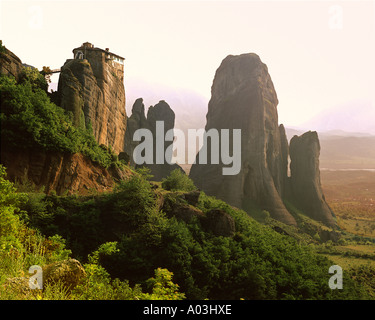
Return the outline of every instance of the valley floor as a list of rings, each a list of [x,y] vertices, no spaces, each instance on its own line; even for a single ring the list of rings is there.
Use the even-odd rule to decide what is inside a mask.
[[[355,267],[361,265],[369,265],[375,267],[375,172],[366,170],[321,170],[321,182],[326,199],[336,215],[339,227],[345,232],[345,245],[335,246],[334,249],[328,250],[324,254],[336,263],[344,268]]]

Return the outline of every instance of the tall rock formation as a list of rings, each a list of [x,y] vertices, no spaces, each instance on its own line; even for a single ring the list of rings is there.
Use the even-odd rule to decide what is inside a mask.
[[[283,125],[278,126],[278,116],[277,111],[278,99],[267,67],[260,59],[258,55],[252,53],[235,56],[231,55],[225,58],[216,72],[211,91],[212,95],[208,107],[206,130],[215,129],[241,129],[241,171],[236,175],[222,175],[223,163],[215,164],[199,164],[199,152],[195,162],[192,166],[190,176],[198,187],[210,195],[215,196],[233,205],[250,212],[254,205],[270,212],[270,216],[287,224],[296,224],[296,220],[285,207],[283,199],[290,191],[288,175],[288,143]],[[210,139],[202,145],[210,152]],[[320,174],[316,170],[315,177]],[[305,167],[299,167],[302,172]],[[317,200],[313,196],[312,201]]]
[[[285,128],[283,124],[279,124],[279,129],[281,144],[281,174],[280,172],[281,180],[281,197],[284,198],[288,195],[289,186],[288,173],[289,165],[288,167],[289,148],[288,141]]]
[[[198,157],[196,163],[192,166],[190,175],[196,185],[210,195],[214,195],[233,205],[244,209],[248,209],[255,204],[270,212],[272,217],[289,224],[295,224],[295,220],[285,207],[281,198],[283,181],[283,171],[282,160],[284,159],[280,131],[278,125],[277,105],[278,101],[276,93],[266,65],[262,63],[259,57],[255,54],[245,54],[237,56],[231,55],[225,58],[216,72],[211,91],[212,95],[208,107],[206,131],[212,128],[219,129],[241,129],[241,170],[239,174],[231,176],[222,175],[223,164],[214,165],[210,164],[199,164]]]
[[[118,56],[106,50],[95,48],[91,43],[84,43],[82,46],[73,50],[74,55],[74,59],[68,59],[62,68],[59,80],[58,87],[59,102],[60,106],[73,114],[73,121],[76,126],[92,126],[93,133],[98,143],[110,146],[117,153],[124,151],[124,143],[126,127],[125,94],[123,79],[123,65],[119,60]]]
[[[130,161],[129,160],[131,167],[136,165],[134,160],[133,155],[134,150],[139,143],[138,141],[133,141],[133,137],[136,130],[142,128],[150,129],[148,123],[147,119],[145,115],[145,107],[143,103],[143,98],[138,98],[134,103],[132,109],[132,113],[130,117],[127,117],[127,129],[125,135],[125,151],[129,157]]]
[[[1,44],[0,55],[0,74],[8,75],[9,76],[13,76],[16,80],[17,82],[20,78],[21,72],[23,68],[23,65],[21,61],[13,52],[9,51],[6,47]]]
[[[300,136],[294,136],[290,142],[290,155],[291,161],[290,166],[291,172],[290,183],[293,199],[298,207],[307,215],[328,225],[334,225],[333,213],[327,204],[324,197],[321,186],[319,164],[320,145],[317,133],[309,131]]]
[[[165,141],[165,134],[169,129],[174,129],[175,115],[173,111],[167,103],[163,100],[159,101],[155,106],[150,106],[147,113],[147,119],[145,115],[145,109],[142,98],[138,98],[135,102],[132,108],[132,115],[127,120],[127,129],[125,137],[125,151],[129,156],[131,165],[138,167],[133,156],[134,150],[142,141],[134,141],[134,134],[137,129],[148,129],[152,135],[152,141],[147,147],[153,150],[152,164],[145,164],[141,165],[150,169],[153,176],[153,180],[159,181],[168,176],[171,171],[175,169],[182,169],[176,164],[170,164],[167,162],[171,160],[171,155],[166,154],[166,149],[174,142],[170,141]],[[164,127],[163,131],[164,135],[159,137],[163,140],[163,145],[161,149],[156,142],[157,134],[157,121],[162,122]],[[157,151],[163,156],[163,164],[157,164],[156,161]]]

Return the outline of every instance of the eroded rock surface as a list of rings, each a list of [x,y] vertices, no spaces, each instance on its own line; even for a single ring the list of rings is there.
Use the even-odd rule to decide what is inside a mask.
[[[241,171],[235,175],[223,175],[222,169],[226,166],[221,162],[217,164],[210,164],[211,143],[210,139],[204,142],[203,148],[208,148],[208,164],[199,164],[199,152],[196,158],[196,163],[192,165],[190,176],[198,187],[208,194],[215,196],[234,206],[238,207],[250,212],[256,207],[269,212],[271,217],[287,224],[295,225],[296,221],[284,204],[285,198],[294,203],[305,214],[330,226],[335,226],[334,216],[325,200],[320,183],[319,160],[319,141],[316,133],[307,133],[300,137],[293,137],[289,148],[284,126],[278,123],[278,115],[277,110],[278,98],[267,67],[256,54],[251,53],[235,56],[231,55],[225,58],[216,72],[211,91],[211,97],[208,107],[206,133],[211,129],[241,129]],[[288,177],[288,158],[290,152],[291,162],[291,177]]]
[[[169,175],[174,169],[178,169],[183,170],[176,164],[169,164],[172,158],[171,154],[166,153],[167,148],[171,146],[172,141],[165,141],[165,135],[169,130],[174,129],[175,115],[168,103],[162,100],[154,106],[150,106],[147,113],[147,118],[145,115],[145,109],[142,98],[138,98],[135,102],[132,109],[132,114],[127,121],[128,123],[125,138],[125,152],[130,156],[130,164],[136,167],[141,166],[149,168],[153,177],[152,179],[156,181],[160,181]],[[133,156],[134,150],[141,142],[148,150],[152,150],[152,163],[136,164]],[[139,129],[146,129],[150,131],[152,136],[152,140],[147,146],[143,141],[134,141],[134,133]],[[162,122],[163,130],[160,130],[161,134],[158,133],[157,122]],[[157,163],[158,159],[158,154],[161,156],[160,163]],[[162,144],[161,146],[157,142],[157,136]]]
[[[212,128],[219,129],[241,129],[241,170],[239,174],[223,176],[222,172],[223,164],[214,165],[210,164],[199,164],[198,157],[190,172],[190,176],[196,184],[200,188],[208,194],[213,195],[237,207],[245,209],[250,208],[254,203],[269,211],[272,217],[289,224],[295,224],[295,220],[285,207],[281,197],[285,176],[285,141],[283,133],[279,127],[277,109],[278,99],[267,67],[256,54],[244,54],[237,56],[229,56],[224,59],[216,72],[211,91],[212,95],[208,107],[206,131]]]
[[[7,178],[12,181],[17,181],[21,183],[24,181],[28,181],[35,185],[37,188],[44,187],[44,192],[49,193],[53,190],[59,195],[76,193],[84,195],[94,191],[111,191],[117,181],[127,178],[132,174],[130,170],[126,168],[122,169],[112,168],[107,169],[100,166],[81,154],[72,154],[60,152],[48,152],[40,150],[19,151],[15,150],[8,150],[1,149],[1,162],[7,169]]]
[[[0,52],[0,74],[9,75],[7,76],[12,76],[18,81],[20,77],[22,69],[24,67],[21,60],[12,52],[4,47],[3,48],[2,52]]]
[[[293,199],[302,211],[311,218],[329,225],[334,225],[333,213],[325,200],[321,186],[319,164],[320,145],[317,132],[313,132],[309,131],[300,136],[294,136],[290,142],[290,151],[291,165],[290,163],[291,175],[290,182]]]
[[[86,59],[68,59],[61,69],[61,74],[59,78],[58,88],[59,102],[60,106],[73,114],[73,121],[76,126],[92,126],[94,136],[99,144],[103,144],[111,147],[117,153],[124,151],[124,144],[126,128],[125,91],[123,81],[114,72],[109,64],[102,60],[100,69],[97,65],[101,62],[95,61],[95,67],[94,62]]]

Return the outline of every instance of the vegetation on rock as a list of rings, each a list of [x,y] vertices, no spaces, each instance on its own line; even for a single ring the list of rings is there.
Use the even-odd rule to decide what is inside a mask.
[[[81,153],[106,168],[114,164],[121,165],[120,161],[110,148],[105,147],[98,144],[93,136],[91,128],[78,128],[73,125],[71,117],[61,108],[51,102],[45,89],[46,82],[43,76],[35,69],[25,68],[19,84],[13,79],[4,75],[0,75],[1,127],[1,144],[3,148],[31,149],[36,148],[52,151],[59,151],[73,153]]]

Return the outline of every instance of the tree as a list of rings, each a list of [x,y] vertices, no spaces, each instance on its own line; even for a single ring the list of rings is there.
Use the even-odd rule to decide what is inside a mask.
[[[185,299],[185,294],[179,292],[179,285],[172,282],[173,273],[166,269],[160,268],[155,269],[155,278],[151,278],[147,280],[147,284],[153,289],[151,294],[146,293],[142,295],[142,299],[147,300],[181,300]]]
[[[23,83],[27,82],[31,84],[33,90],[41,89],[45,91],[49,90],[48,89],[48,84],[44,76],[41,72],[38,71],[38,69],[31,67],[24,67],[21,73],[20,82]]]
[[[0,243],[1,245],[0,250],[9,250],[12,248],[21,248],[22,246],[17,236],[21,229],[23,225],[17,214],[21,211],[19,208],[20,204],[26,201],[26,195],[24,194],[17,193],[13,183],[5,179],[6,174],[6,170],[4,166],[0,165]]]
[[[181,191],[191,191],[196,190],[196,188],[192,180],[183,172],[179,169],[174,169],[167,178],[163,179],[162,183],[162,187],[167,190],[174,191],[180,190]]]
[[[50,67],[46,66],[43,66],[41,73],[44,77],[46,81],[48,84],[51,83],[51,75],[52,73]]]

